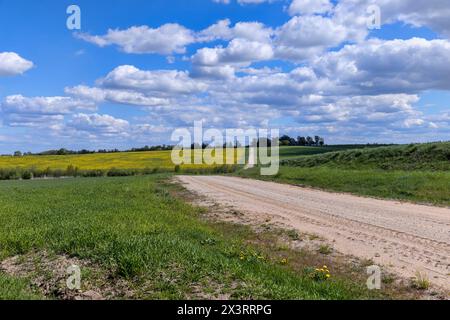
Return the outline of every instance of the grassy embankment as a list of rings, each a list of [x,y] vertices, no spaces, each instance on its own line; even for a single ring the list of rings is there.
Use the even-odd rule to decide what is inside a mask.
[[[361,195],[395,199],[449,206],[450,202],[450,143],[438,143],[370,148],[332,152],[319,155],[303,156],[293,160],[285,159],[282,164],[279,174],[273,177],[260,177],[258,168],[239,172],[239,176],[269,180],[298,185],[310,186],[329,190],[347,192]]]
[[[62,266],[55,266],[45,271],[47,255],[71,257],[87,262],[82,269],[82,291],[95,290],[107,298],[130,298],[159,299],[224,297],[228,298],[277,299],[357,299],[383,296],[383,292],[371,293],[364,288],[366,275],[364,270],[330,264],[325,255],[312,254],[292,250],[271,233],[256,234],[247,227],[209,221],[202,218],[204,210],[191,206],[174,194],[180,191],[179,187],[167,183],[168,175],[153,175],[142,177],[97,178],[0,182],[0,262],[14,256],[19,256],[20,266],[29,266],[29,272],[20,276],[0,272],[0,299],[61,298],[54,287],[43,293],[42,288],[46,288],[45,279],[52,280],[52,271]],[[330,279],[325,281],[314,269],[327,263],[332,275]],[[41,281],[39,289],[36,281]],[[60,284],[64,285],[64,276]]]

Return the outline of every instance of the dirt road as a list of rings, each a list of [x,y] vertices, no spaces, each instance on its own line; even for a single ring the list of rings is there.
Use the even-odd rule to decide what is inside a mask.
[[[260,218],[269,218],[290,228],[309,233],[313,233],[324,237],[332,242],[335,249],[345,254],[350,254],[361,258],[372,259],[378,264],[386,266],[404,277],[414,277],[418,271],[427,274],[431,282],[450,290],[450,209],[410,204],[321,191],[274,183],[220,176],[182,176],[177,178],[190,190],[214,200],[215,202],[232,207],[251,217]]]

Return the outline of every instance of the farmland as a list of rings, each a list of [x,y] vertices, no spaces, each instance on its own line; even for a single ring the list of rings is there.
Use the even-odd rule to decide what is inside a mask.
[[[100,154],[49,156],[0,157],[0,179],[11,180],[50,176],[56,177],[65,176],[97,177],[108,176],[125,176],[153,174],[159,172],[175,172],[198,174],[235,174],[245,177],[269,180],[298,185],[311,186],[328,190],[348,192],[361,195],[428,203],[440,205],[450,205],[448,193],[450,186],[450,143],[433,143],[429,144],[390,146],[361,146],[355,145],[316,147],[280,147],[281,168],[277,176],[261,177],[259,167],[244,171],[240,166],[182,165],[178,168],[172,163],[170,151],[136,152],[125,152]]]
[[[6,156],[0,157],[0,168],[5,169],[15,169],[13,168],[29,169],[34,168],[42,170],[49,168],[57,170],[64,170],[70,165],[77,167],[81,170],[101,170],[114,168],[123,169],[137,169],[150,168],[173,169],[173,165],[170,156],[170,151],[156,151],[152,152],[140,152],[118,153],[93,154],[79,155],[32,156],[16,157],[10,157]]]
[[[102,153],[78,155],[31,156],[16,157],[10,156],[4,156],[0,157],[0,169],[31,169],[44,170],[48,168],[55,170],[64,170],[70,166],[76,167],[81,170],[106,170],[114,168],[119,169],[133,169],[158,168],[162,169],[173,170],[174,166],[171,160],[171,151],[152,151],[148,152],[132,152]],[[302,156],[318,154],[353,148],[357,148],[359,146],[332,146],[323,148],[311,147],[291,147],[281,148],[280,154],[282,159],[294,159]],[[191,168],[198,167],[193,165],[188,165],[183,167]]]

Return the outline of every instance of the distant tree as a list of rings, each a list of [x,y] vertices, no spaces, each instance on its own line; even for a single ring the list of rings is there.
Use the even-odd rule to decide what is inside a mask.
[[[308,136],[307,138],[306,136],[307,146],[312,146],[314,145],[314,141],[312,137]]]
[[[292,146],[296,146],[297,144],[297,140],[293,138],[290,139],[290,144],[288,145]]]
[[[22,157],[22,152],[20,151],[15,151],[14,153],[14,157]]]
[[[287,135],[283,135],[280,139],[280,144],[286,146],[290,145],[291,141],[291,137],[290,137]]]
[[[305,146],[307,145],[307,141],[305,137],[298,136],[300,137],[297,138],[297,142],[299,146]]]
[[[316,135],[314,139],[315,145],[318,146],[320,145],[320,136],[318,136]]]
[[[67,155],[69,153],[67,149],[62,148],[57,151],[57,155]]]
[[[319,141],[319,145],[322,146],[326,145],[325,144],[325,140],[322,136]]]

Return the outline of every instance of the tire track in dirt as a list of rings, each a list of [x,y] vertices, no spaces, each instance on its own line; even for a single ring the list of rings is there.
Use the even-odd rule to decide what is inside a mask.
[[[220,176],[181,176],[177,178],[190,190],[224,205],[230,206],[242,212],[255,221],[261,221],[261,217],[270,217],[273,222],[281,223],[288,228],[319,235],[333,242],[333,246],[342,253],[373,260],[378,264],[387,266],[393,271],[405,277],[414,277],[418,271],[427,274],[430,281],[446,289],[450,289],[450,264],[450,209],[360,197],[347,194],[333,193],[262,181]]]

